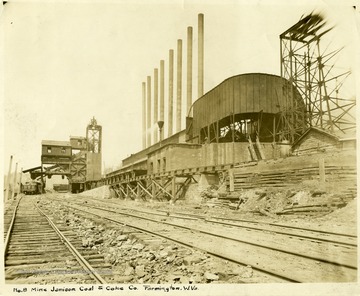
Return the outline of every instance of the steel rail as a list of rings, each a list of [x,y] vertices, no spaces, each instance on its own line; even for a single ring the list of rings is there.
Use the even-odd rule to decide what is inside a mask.
[[[79,209],[75,207],[67,205],[67,207],[75,209],[75,210],[90,214],[101,218],[102,219],[129,227],[139,230],[142,232],[148,233],[155,236],[160,237],[190,248],[206,251],[202,249],[193,245],[193,244],[189,243],[173,238],[171,238],[167,235],[163,235],[153,231],[140,227],[127,223],[122,222],[111,218],[105,217],[100,214],[93,213],[83,209]],[[296,283],[300,283],[301,281],[296,280],[289,277],[283,276],[261,268],[255,267],[257,266],[252,266],[252,270],[253,269],[259,272],[284,280],[288,282]],[[230,257],[226,256],[210,251],[205,252],[215,257],[229,261],[244,266],[248,266],[248,264],[241,262]],[[155,220],[153,221],[160,222]]]
[[[198,230],[198,229],[180,225],[173,223],[158,220],[127,213],[123,213],[116,211],[99,207],[90,206],[87,204],[86,206],[88,207],[118,214],[122,214],[136,218],[139,218],[157,223],[160,223],[175,227],[182,228],[187,230],[194,231],[201,233],[218,237],[228,239],[234,241],[268,249],[275,251],[279,251],[287,254],[308,259],[320,261],[324,263],[327,263],[352,269],[357,269],[357,267],[355,266],[339,263],[338,262],[325,259],[314,256],[300,254],[296,252],[283,250],[272,247],[267,247],[263,245],[242,240],[235,238],[233,238],[218,234],[202,230]]]
[[[76,249],[70,242],[62,233],[50,218],[36,205],[35,206],[39,213],[43,215],[47,220],[50,225],[54,230],[70,251],[81,265],[88,273],[90,276],[94,278],[97,282],[102,284],[106,284],[106,282],[98,273]]]
[[[357,243],[351,243],[312,236],[309,236],[300,234],[261,228],[262,227],[248,226],[244,226],[236,224],[212,220],[213,219],[248,223],[253,224],[263,224],[271,226],[279,227],[285,229],[290,229],[329,235],[337,236],[347,238],[352,238],[356,239],[358,237],[355,235],[345,234],[341,233],[331,232],[320,230],[303,228],[294,226],[285,225],[274,223],[261,222],[242,219],[235,219],[218,217],[214,216],[207,218],[203,216],[194,214],[182,213],[175,213],[180,215],[184,215],[186,216],[181,216],[169,214],[163,214],[140,210],[138,209],[129,209],[119,208],[122,210],[128,210],[147,214],[154,215],[171,217],[183,219],[188,220],[195,220],[202,219],[203,221],[242,228],[252,229],[260,231],[268,231],[279,234],[284,235],[289,235],[302,238],[324,242],[354,247],[357,247]],[[169,211],[163,210],[157,210],[155,211],[163,212],[167,213]],[[95,201],[99,201],[100,200],[92,199]],[[105,204],[107,203],[100,201]]]
[[[16,217],[17,210],[20,202],[23,196],[24,195],[22,195],[17,202],[17,203],[14,209],[11,221],[9,227],[7,231],[7,233],[4,245],[4,262],[5,260],[5,259],[9,245],[11,235],[14,224]]]
[[[269,229],[265,229],[260,227],[250,226],[245,226],[237,224],[225,222],[217,221],[215,220],[224,220],[237,221],[246,223],[259,224],[264,224],[281,228],[298,230],[328,235],[339,236],[347,238],[357,238],[357,236],[345,234],[324,231],[304,228],[284,225],[272,223],[260,222],[248,220],[233,219],[217,217],[212,217],[208,218],[201,216],[197,216],[197,219],[195,215],[189,214],[190,217],[185,217],[176,215],[168,214],[160,214],[152,212],[135,209],[129,209],[129,210],[152,215],[166,216],[176,218],[188,220],[198,220],[200,219],[206,222],[236,227],[240,228],[249,229],[260,231],[267,231],[278,234],[285,235],[290,235],[296,237],[319,241],[320,242],[324,242],[354,247],[357,247],[357,243],[351,243],[312,236],[295,233],[288,232]],[[156,210],[162,212],[166,212],[168,211],[162,210]]]

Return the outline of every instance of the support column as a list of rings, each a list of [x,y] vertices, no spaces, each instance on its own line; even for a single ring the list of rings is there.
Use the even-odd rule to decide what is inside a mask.
[[[21,188],[22,190],[22,185],[21,181],[22,183],[22,178],[23,168],[21,168],[20,176],[19,183],[19,188],[18,193],[19,195],[22,191]]]
[[[136,190],[137,194],[136,197],[139,201],[141,193],[141,189],[138,183],[137,184],[137,192]]]
[[[10,197],[10,184],[11,172],[13,156],[11,154],[10,159],[9,168],[7,177],[6,186],[6,191],[7,189],[5,199],[6,200],[10,199],[11,195]]]
[[[16,163],[15,168],[15,170],[13,180],[13,188],[11,196],[12,201],[13,200],[15,195],[16,182],[17,176],[16,177],[17,173],[17,169],[18,163]]]
[[[176,178],[174,175],[172,178],[171,188],[171,192],[172,190],[171,194],[173,197],[174,200],[176,197]]]
[[[153,199],[156,195],[156,184],[155,186],[154,182],[152,182],[152,188],[151,186],[152,192],[151,192]]]

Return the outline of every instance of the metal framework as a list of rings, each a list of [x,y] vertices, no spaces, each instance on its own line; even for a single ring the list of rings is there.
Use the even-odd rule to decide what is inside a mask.
[[[100,153],[101,151],[102,128],[99,124],[98,126],[96,119],[93,117],[87,127],[86,131],[87,147],[87,151],[95,153]]]
[[[355,128],[355,117],[349,112],[355,107],[355,100],[351,100],[338,97],[340,88],[351,71],[333,76],[334,64],[331,62],[340,50],[327,53],[320,50],[320,39],[333,28],[326,28],[326,23],[323,17],[318,14],[310,14],[302,19],[297,23],[280,35],[281,75],[284,79],[283,95],[287,101],[284,108],[280,113],[280,123],[277,132],[281,140],[287,140],[292,142],[302,134],[307,127],[316,127],[333,132],[337,130],[345,132],[345,130]],[[301,97],[301,101],[297,97],[299,93]]]

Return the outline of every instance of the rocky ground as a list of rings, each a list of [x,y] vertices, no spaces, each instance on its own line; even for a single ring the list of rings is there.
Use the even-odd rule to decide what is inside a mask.
[[[155,239],[153,243],[149,244],[135,233],[125,226],[116,226],[87,217],[81,217],[66,207],[58,205],[48,199],[52,196],[67,200],[76,199],[76,195],[68,193],[48,193],[40,197],[42,202],[67,225],[76,231],[84,247],[94,249],[104,255],[106,262],[113,266],[112,281],[118,283],[244,283],[255,283],[271,281],[265,278],[260,278],[256,276],[251,266],[240,266],[229,262],[225,263],[202,252],[181,247],[164,239]],[[357,199],[344,199],[342,203],[330,206],[334,197],[338,197],[340,192],[319,189],[315,186],[301,187],[284,190],[266,189],[237,192],[229,201],[224,202],[223,188],[211,186],[204,188],[197,188],[193,184],[184,200],[179,200],[174,204],[163,202],[150,202],[127,200],[122,200],[113,196],[106,186],[82,193],[78,196],[100,199],[109,203],[125,205],[129,208],[157,209],[172,213],[185,212],[209,217],[222,217],[240,219],[247,219],[343,233],[352,234],[357,234]],[[286,208],[308,206],[320,202],[325,205],[326,211],[320,210],[299,213],[281,214]]]
[[[105,261],[113,266],[111,281],[118,283],[147,283],[151,284],[172,283],[176,284],[207,283],[238,283],[247,282],[254,283],[267,281],[266,277],[261,278],[255,277],[251,266],[242,266],[229,262],[224,262],[205,253],[178,245],[167,240],[153,238],[153,242],[149,242],[137,233],[125,226],[118,226],[78,215],[68,208],[50,201],[43,195],[42,202],[48,208],[52,207],[52,213],[56,215],[71,228],[75,230],[81,239],[83,247],[94,249],[105,256]]]

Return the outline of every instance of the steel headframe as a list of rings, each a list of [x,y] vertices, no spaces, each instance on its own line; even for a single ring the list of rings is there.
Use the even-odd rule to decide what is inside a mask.
[[[327,29],[325,20],[320,14],[311,14],[301,19],[297,23],[280,35],[281,77],[284,78],[284,84],[282,96],[284,96],[282,102],[285,102],[280,113],[280,122],[277,134],[280,140],[287,140],[292,142],[298,138],[308,127],[315,127],[334,132],[338,130],[344,132],[348,129],[353,129],[356,127],[355,118],[350,112],[355,106],[355,99],[351,100],[338,97],[339,90],[350,73],[350,71],[334,76],[333,72],[334,64],[331,63],[334,57],[342,49],[327,53],[320,51],[320,40],[322,36],[329,32],[332,28]]]
[[[86,131],[87,147],[87,151],[95,153],[101,153],[102,130],[102,126],[98,125],[96,119],[93,117],[87,127]]]

